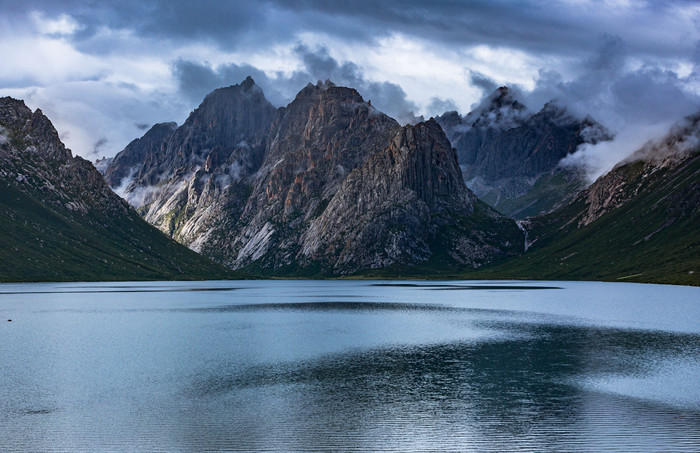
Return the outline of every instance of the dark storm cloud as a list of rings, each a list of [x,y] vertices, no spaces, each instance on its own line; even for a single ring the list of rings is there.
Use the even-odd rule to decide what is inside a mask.
[[[472,85],[482,90],[483,95],[487,96],[491,93],[498,88],[498,84],[494,80],[487,76],[483,74],[473,70],[469,70],[469,79]]]
[[[617,36],[605,35],[598,40],[599,44],[597,51],[593,56],[583,61],[577,69],[578,76],[571,80],[566,80],[554,70],[541,70],[535,89],[525,94],[526,100],[531,106],[541,105],[551,99],[555,99],[568,106],[578,115],[593,114],[613,127],[619,126],[622,121],[629,123],[645,124],[676,119],[692,113],[700,107],[700,97],[686,89],[687,81],[674,72],[650,63],[644,64],[638,68],[630,68],[629,61],[631,55],[627,43]]]
[[[300,44],[295,47],[294,52],[300,57],[303,67],[289,75],[278,73],[270,78],[262,71],[250,65],[227,64],[213,68],[205,64],[182,60],[177,61],[174,65],[180,91],[193,102],[200,102],[206,94],[219,87],[239,83],[250,75],[263,90],[268,100],[278,106],[284,106],[292,100],[298,91],[311,82],[330,80],[338,85],[355,88],[367,100],[371,101],[374,106],[404,123],[415,122],[421,118],[415,116],[416,105],[408,100],[405,92],[399,85],[387,82],[376,82],[367,80],[360,68],[352,62],[340,62],[330,56],[326,48],[322,47],[312,50],[307,46]]]
[[[104,149],[104,147],[108,142],[109,141],[105,138],[101,138],[96,142],[95,143],[94,142],[92,154],[98,156],[100,152]]]
[[[54,116],[73,130],[74,141],[88,154],[103,136],[109,140],[98,148],[113,153],[140,131],[136,124],[182,119],[212,89],[238,83],[251,74],[273,104],[285,106],[306,83],[325,79],[357,89],[372,104],[403,122],[415,121],[418,101],[423,113],[436,114],[457,108],[451,97],[463,108],[503,83],[513,87],[533,111],[554,97],[580,115],[591,114],[613,130],[625,122],[637,125],[675,119],[697,108],[700,79],[700,10],[690,10],[698,1],[530,0],[357,0],[345,2],[276,0],[241,1],[143,0],[0,0],[0,56],[7,64],[0,68],[0,89],[32,100],[38,106],[54,103]],[[68,30],[51,31],[51,23],[63,18],[76,26]],[[280,55],[286,72],[278,72],[274,55]],[[425,69],[420,64],[445,65]],[[525,86],[513,86],[513,79],[522,82]]]
[[[459,110],[453,100],[447,99],[443,99],[436,97],[432,97],[426,108],[426,111],[435,113],[436,114],[441,114],[445,112],[454,111]]]
[[[690,0],[642,1],[633,2],[630,8],[612,6],[602,1],[577,2],[573,3],[559,2],[488,0],[459,1],[455,0],[395,0],[391,1],[359,0],[344,2],[280,0],[223,2],[212,0],[158,0],[152,1],[122,0],[118,2],[88,2],[73,0],[5,0],[4,13],[15,14],[38,10],[53,14],[67,13],[76,18],[84,27],[73,39],[88,41],[100,27],[132,30],[138,35],[170,40],[207,39],[227,49],[267,45],[272,42],[287,41],[299,33],[312,30],[349,40],[372,41],[379,37],[398,33],[457,46],[484,44],[517,48],[530,52],[558,54],[577,54],[588,49],[592,38],[605,33],[616,33],[632,44],[634,52],[665,57],[687,57],[694,43],[681,43],[674,34],[666,32],[677,19],[679,7],[694,5]],[[93,51],[105,51],[110,42],[101,42]]]

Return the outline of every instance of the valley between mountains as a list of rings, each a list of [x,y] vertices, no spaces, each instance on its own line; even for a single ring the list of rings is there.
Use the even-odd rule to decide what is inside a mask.
[[[583,169],[561,163],[580,146],[614,139],[614,134],[591,117],[578,118],[554,100],[535,113],[528,110],[507,87],[500,87],[470,113],[449,112],[418,124],[403,125],[375,108],[355,90],[326,81],[307,85],[288,106],[276,109],[250,77],[240,84],[212,91],[182,125],[159,123],[112,158],[96,162],[97,169],[65,148],[49,120],[39,110],[32,112],[19,100],[0,98],[1,281],[222,278],[254,277],[503,278],[634,281],[699,285],[700,116],[688,118],[663,139],[649,143],[590,185]]]

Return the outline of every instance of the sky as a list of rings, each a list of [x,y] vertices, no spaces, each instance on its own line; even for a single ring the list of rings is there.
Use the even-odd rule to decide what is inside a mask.
[[[590,115],[616,134],[615,142],[582,148],[572,159],[587,166],[594,177],[650,139],[665,132],[672,123],[700,109],[700,3],[696,0],[552,0],[548,1],[464,0],[360,0],[337,2],[325,0],[263,0],[251,1],[193,0],[111,1],[88,0],[0,0],[0,95],[23,99],[31,109],[40,108],[52,121],[73,153],[91,160],[115,154],[157,122],[174,121],[181,124],[207,93],[218,87],[237,84],[250,74],[275,106],[285,106],[306,83],[329,79],[339,85],[354,87],[376,107],[406,124],[453,110],[465,114],[494,89],[507,84],[532,111],[538,111],[544,103],[555,98],[578,116]]]

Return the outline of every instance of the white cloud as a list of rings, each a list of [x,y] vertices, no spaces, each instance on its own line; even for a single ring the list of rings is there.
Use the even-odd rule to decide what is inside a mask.
[[[587,144],[582,145],[576,152],[566,157],[561,161],[561,165],[587,169],[588,182],[592,182],[609,171],[618,163],[631,154],[639,149],[649,141],[664,135],[670,130],[672,122],[663,122],[655,124],[645,124],[638,127],[628,127],[620,131],[612,141],[601,142],[595,145]]]
[[[62,35],[66,36],[71,35],[83,28],[74,18],[67,14],[61,14],[55,18],[49,18],[43,13],[38,11],[34,11],[29,14],[35,28],[40,34],[47,35]]]
[[[17,2],[0,21],[0,94],[24,98],[31,107],[44,109],[75,153],[91,158],[96,143],[105,143],[98,152],[111,156],[143,132],[134,125],[174,120],[181,123],[200,98],[183,96],[177,72],[177,61],[194,62],[210,69],[222,84],[240,83],[246,70],[258,70],[277,92],[265,91],[274,102],[288,101],[308,80],[302,78],[321,72],[310,71],[298,44],[314,53],[321,45],[338,65],[336,73],[349,69],[348,79],[364,83],[364,96],[391,101],[384,111],[403,103],[397,112],[415,106],[415,113],[430,116],[443,112],[433,110],[454,105],[464,114],[485,94],[472,81],[475,72],[498,84],[518,85],[528,96],[534,110],[553,97],[564,98],[580,114],[590,113],[624,137],[627,123],[651,125],[673,120],[692,103],[680,100],[679,94],[700,94],[700,73],[691,61],[691,53],[700,36],[696,25],[700,19],[700,6],[686,2],[639,2],[631,0],[589,0],[552,2],[551,6],[525,1],[522,8],[503,8],[490,2],[475,2],[473,8],[447,2],[426,6],[423,1],[381,2],[373,10],[360,2],[334,5],[312,1],[293,6],[283,2],[237,2],[235,7],[228,5],[193,7],[186,1],[94,5],[90,9],[55,0],[42,7]],[[627,46],[614,73],[587,71],[586,66],[602,63],[589,57],[603,33],[616,33]],[[610,79],[606,90],[593,86]],[[653,85],[662,89],[655,92],[644,89]],[[172,15],[154,14],[168,10]],[[658,103],[655,110],[645,108]]]

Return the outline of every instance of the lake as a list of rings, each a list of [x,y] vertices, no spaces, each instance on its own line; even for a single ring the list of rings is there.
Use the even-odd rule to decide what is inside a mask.
[[[623,283],[557,282],[220,281],[214,282],[157,282],[0,284],[0,451],[165,451],[169,452],[214,451],[700,451],[700,288]]]

